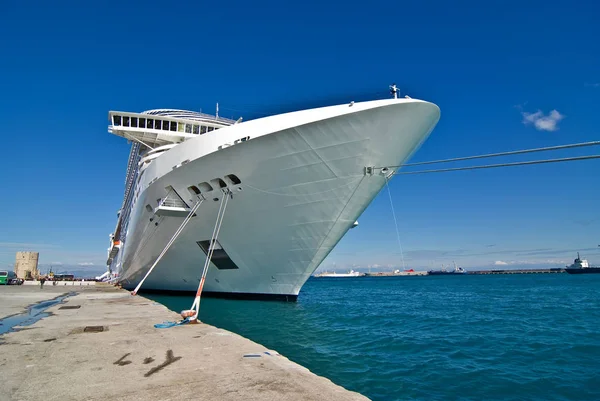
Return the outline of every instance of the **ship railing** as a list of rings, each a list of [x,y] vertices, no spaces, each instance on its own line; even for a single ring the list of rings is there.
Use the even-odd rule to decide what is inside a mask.
[[[170,118],[182,118],[186,119],[191,117],[194,118],[205,118],[212,121],[216,121],[228,123],[232,124],[237,121],[232,119],[200,112],[194,112],[182,110],[161,109],[157,110],[146,111],[139,114],[144,114],[148,115],[165,117]]]
[[[188,206],[181,200],[176,198],[170,197],[168,197],[164,199],[160,206],[169,207],[185,208]]]

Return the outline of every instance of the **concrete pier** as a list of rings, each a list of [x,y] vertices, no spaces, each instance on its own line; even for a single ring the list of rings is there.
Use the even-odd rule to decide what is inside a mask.
[[[154,323],[180,320],[180,315],[155,302],[110,286],[62,287],[2,286],[0,290],[0,319],[23,311],[29,304],[54,298],[72,291],[77,294],[45,310],[51,315],[19,330],[0,336],[0,399],[17,400],[294,400],[368,400],[364,396],[347,390],[293,362],[271,350],[233,333],[204,324],[187,325],[165,329],[154,329]]]

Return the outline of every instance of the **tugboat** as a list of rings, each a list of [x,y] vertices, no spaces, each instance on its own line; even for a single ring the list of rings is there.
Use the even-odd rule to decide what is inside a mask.
[[[443,267],[442,270],[436,271],[432,270],[428,271],[428,275],[462,275],[467,274],[467,271],[465,270],[461,267],[457,267],[455,263],[454,264],[454,270],[450,271],[446,271]]]
[[[565,271],[570,274],[585,274],[600,273],[600,267],[593,267],[589,266],[588,261],[584,259],[581,259],[579,253],[577,257],[574,261],[574,263],[569,266],[566,266]]]

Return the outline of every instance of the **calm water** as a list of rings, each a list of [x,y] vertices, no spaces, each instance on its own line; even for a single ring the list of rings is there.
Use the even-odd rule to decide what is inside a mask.
[[[278,351],[292,360],[349,389],[357,391],[374,400],[455,400],[459,399],[494,400],[600,400],[600,275],[537,274],[496,276],[310,279],[304,287],[296,303],[203,299],[201,317],[204,322],[235,332]],[[177,311],[190,308],[191,297],[154,296],[156,300]]]

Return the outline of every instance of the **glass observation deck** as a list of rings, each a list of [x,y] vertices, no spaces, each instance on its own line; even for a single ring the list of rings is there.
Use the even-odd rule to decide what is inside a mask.
[[[134,113],[113,111],[109,112],[109,120],[112,124],[108,127],[110,133],[154,147],[172,143],[182,142],[197,135],[202,135],[220,128],[238,123],[241,119],[237,121],[202,113],[179,110],[162,109],[148,111],[141,113]]]

